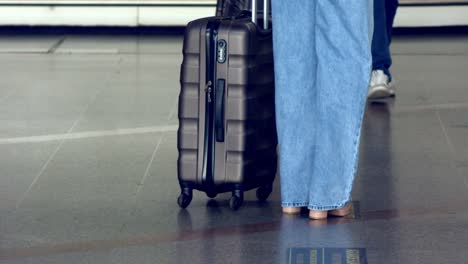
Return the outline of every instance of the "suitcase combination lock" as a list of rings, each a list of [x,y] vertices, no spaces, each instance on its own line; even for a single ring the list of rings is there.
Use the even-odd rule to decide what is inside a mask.
[[[227,44],[225,40],[219,40],[217,44],[217,62],[223,64],[221,63],[225,63],[226,59],[226,56]]]

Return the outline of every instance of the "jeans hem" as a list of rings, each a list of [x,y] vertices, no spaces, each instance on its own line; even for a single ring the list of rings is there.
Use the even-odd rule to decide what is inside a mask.
[[[282,203],[282,207],[306,207],[311,210],[322,211],[326,211],[330,210],[339,209],[345,207],[348,202],[349,204],[349,201],[345,201],[347,202],[340,203],[336,205],[324,206],[313,205],[308,203],[309,202],[291,202],[293,203],[284,202]]]
[[[305,202],[283,202],[282,205],[282,207],[305,207],[309,205],[309,203]]]

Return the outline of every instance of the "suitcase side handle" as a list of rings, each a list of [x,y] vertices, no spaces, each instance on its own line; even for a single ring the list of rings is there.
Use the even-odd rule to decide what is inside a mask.
[[[215,113],[215,119],[216,141],[219,142],[224,142],[225,138],[224,117],[224,101],[225,87],[226,83],[225,79],[218,79],[217,82],[215,94],[216,98]]]

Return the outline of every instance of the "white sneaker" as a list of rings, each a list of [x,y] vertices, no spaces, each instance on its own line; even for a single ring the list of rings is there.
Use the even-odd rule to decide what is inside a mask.
[[[368,98],[372,100],[382,99],[385,98],[395,96],[395,90],[392,82],[389,82],[389,77],[381,70],[374,70],[373,72],[372,70],[372,75],[368,94]]]

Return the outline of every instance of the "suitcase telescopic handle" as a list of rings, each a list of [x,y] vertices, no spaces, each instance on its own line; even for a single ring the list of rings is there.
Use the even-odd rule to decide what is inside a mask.
[[[225,0],[217,0],[216,13],[215,15],[218,16],[222,16],[224,12],[223,11],[225,4]]]
[[[269,8],[270,10],[269,0],[263,0],[263,28],[264,30],[268,30],[269,24]],[[252,0],[252,22],[256,24],[257,22],[257,0]]]

